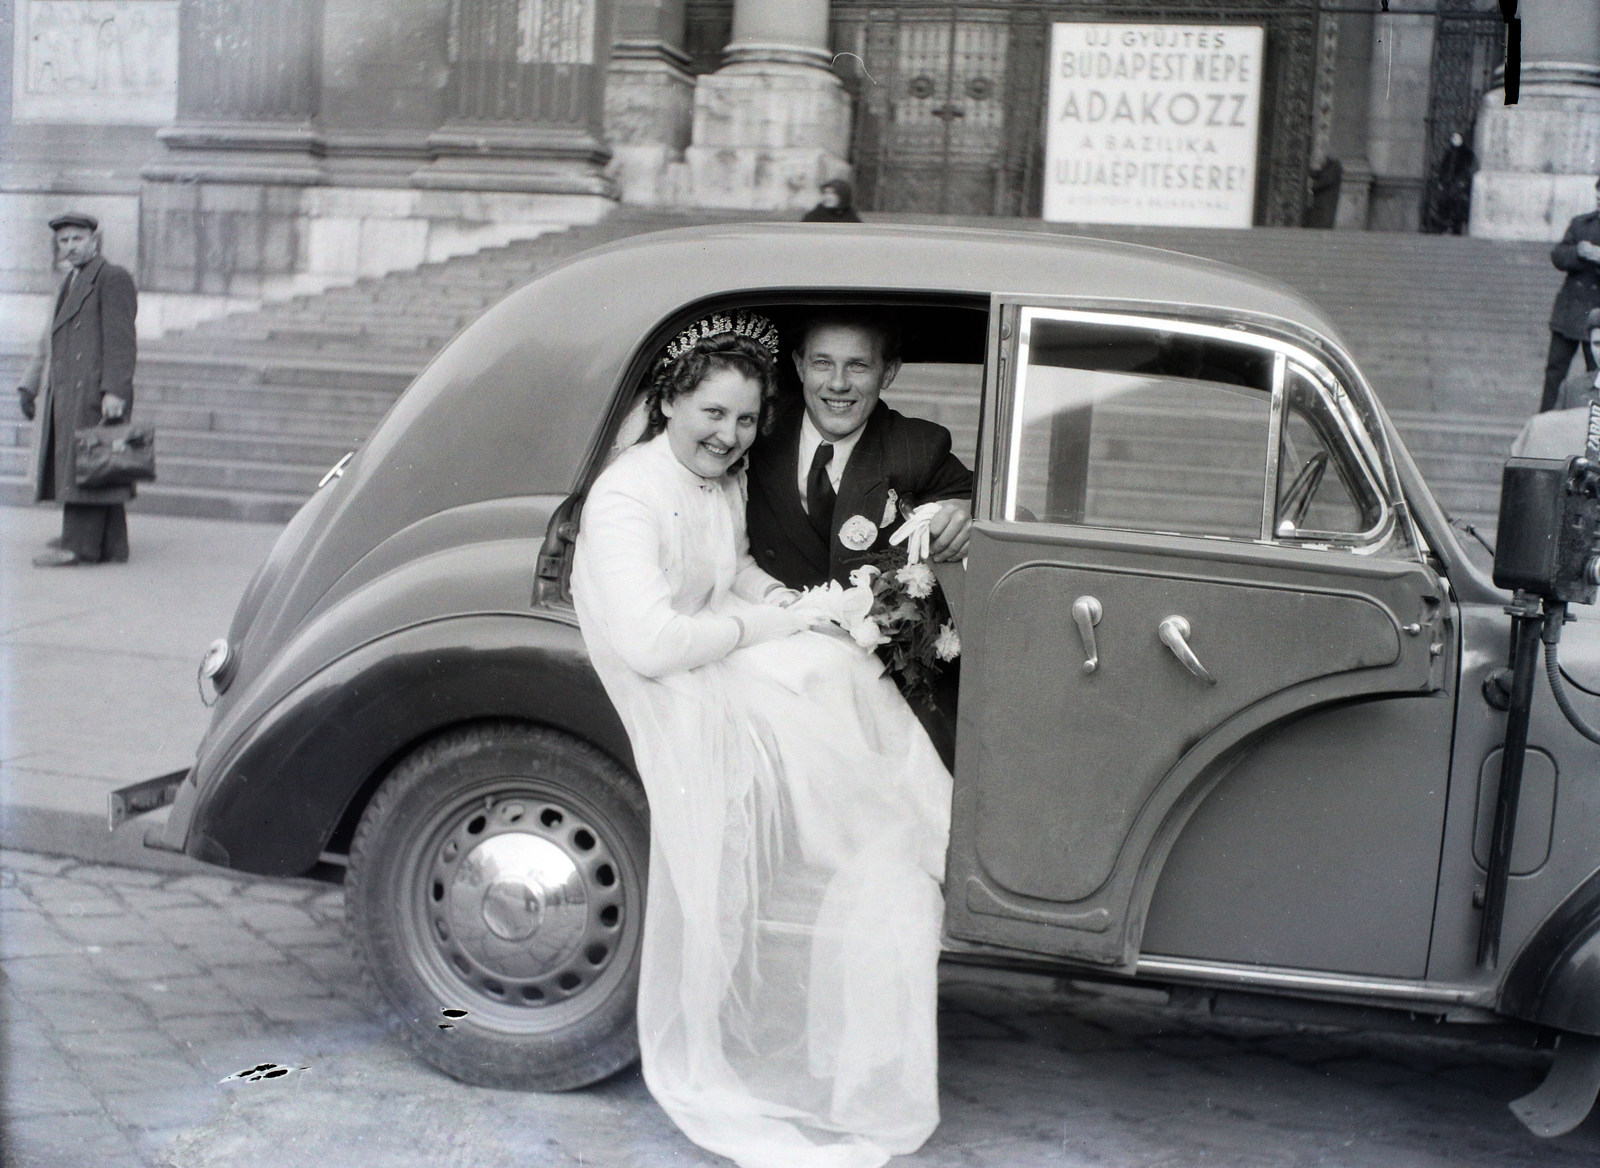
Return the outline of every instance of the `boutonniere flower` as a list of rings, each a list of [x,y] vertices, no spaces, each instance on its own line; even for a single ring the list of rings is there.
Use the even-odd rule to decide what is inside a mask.
[[[894,522],[899,513],[899,497],[895,489],[889,488],[883,515],[878,524],[879,528],[886,528]]]
[[[841,525],[838,535],[840,542],[849,550],[859,552],[869,550],[876,541],[879,533],[879,527],[863,515],[857,514],[849,518]]]

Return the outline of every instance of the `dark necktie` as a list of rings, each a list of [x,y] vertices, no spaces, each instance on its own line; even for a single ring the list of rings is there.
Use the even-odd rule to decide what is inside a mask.
[[[828,471],[833,453],[832,443],[821,442],[816,449],[808,475],[806,505],[810,522],[825,543],[829,540],[836,495]]]

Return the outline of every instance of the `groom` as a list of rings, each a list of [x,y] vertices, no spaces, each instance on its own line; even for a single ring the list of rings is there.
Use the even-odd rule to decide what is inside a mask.
[[[942,504],[928,531],[933,560],[961,560],[970,538],[972,474],[951,452],[951,434],[942,426],[895,412],[879,400],[900,369],[898,334],[890,322],[859,312],[821,314],[809,320],[792,356],[802,385],[801,399],[782,406],[772,432],[756,442],[749,457],[747,524],[751,554],[759,565],[790,588],[804,588],[835,580],[847,585],[850,570],[889,546],[889,536],[901,524],[901,512],[931,501]],[[935,711],[918,702],[911,702],[948,767],[953,762],[957,669],[947,667],[935,687]]]

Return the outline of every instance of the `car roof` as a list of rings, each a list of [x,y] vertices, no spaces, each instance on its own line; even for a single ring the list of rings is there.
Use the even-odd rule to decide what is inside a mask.
[[[1276,281],[1214,262],[1149,247],[1042,232],[917,225],[740,223],[653,232],[590,250],[535,277],[462,331],[407,389],[332,489],[306,545],[317,548],[315,565],[302,563],[296,607],[312,602],[348,568],[389,536],[442,510],[509,496],[564,494],[574,489],[591,445],[624,374],[646,356],[641,347],[688,307],[717,296],[756,303],[810,290],[848,297],[855,295],[1084,297],[1260,314],[1336,339],[1332,323],[1310,302]]]

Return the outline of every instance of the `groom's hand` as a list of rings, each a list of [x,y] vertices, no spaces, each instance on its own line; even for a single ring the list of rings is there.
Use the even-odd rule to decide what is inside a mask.
[[[941,562],[961,560],[966,554],[972,523],[969,504],[965,500],[954,499],[943,502],[929,524],[930,549],[931,559]]]

